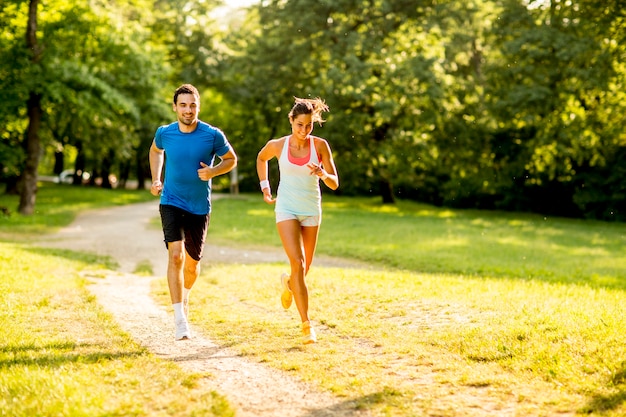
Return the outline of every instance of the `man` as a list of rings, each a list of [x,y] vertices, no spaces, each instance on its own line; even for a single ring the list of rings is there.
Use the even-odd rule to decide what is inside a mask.
[[[236,154],[222,131],[198,119],[200,107],[200,97],[197,89],[189,84],[183,84],[174,92],[173,109],[177,117],[177,121],[158,128],[149,152],[149,158],[152,178],[151,193],[156,196],[161,195],[159,208],[168,256],[167,278],[175,319],[175,340],[189,339],[191,335],[188,322],[188,310],[189,294],[200,272],[200,263],[211,213],[211,178],[230,172],[237,164]],[[162,184],[161,177],[165,162],[164,182]],[[220,160],[216,165],[213,164],[216,154]]]

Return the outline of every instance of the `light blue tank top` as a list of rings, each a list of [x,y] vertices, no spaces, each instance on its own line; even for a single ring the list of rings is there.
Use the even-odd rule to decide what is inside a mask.
[[[285,139],[283,148],[278,160],[280,175],[275,208],[276,212],[308,216],[321,215],[321,195],[318,176],[310,175],[310,170],[306,165],[309,163],[319,164],[319,159],[314,144],[314,140],[311,136],[309,139],[310,147],[310,155],[308,163],[300,166],[289,161],[289,136]]]

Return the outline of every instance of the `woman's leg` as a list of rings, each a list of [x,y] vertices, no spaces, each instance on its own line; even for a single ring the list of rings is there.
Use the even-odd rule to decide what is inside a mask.
[[[304,277],[307,275],[313,260],[317,242],[319,226],[303,226],[301,229],[302,239],[305,256],[305,264]],[[303,341],[305,344],[316,343],[316,333],[307,318],[302,320],[302,325]]]
[[[301,318],[302,322],[308,321],[308,291],[304,280],[305,270],[305,249],[303,243],[301,227],[299,221],[295,220],[286,220],[276,223],[277,227],[285,252],[289,259],[291,270],[289,285],[294,297],[295,303]]]
[[[301,228],[302,238],[304,248],[305,256],[305,268],[304,275],[307,275],[313,260],[316,248],[318,238],[319,230],[319,226],[306,226]]]

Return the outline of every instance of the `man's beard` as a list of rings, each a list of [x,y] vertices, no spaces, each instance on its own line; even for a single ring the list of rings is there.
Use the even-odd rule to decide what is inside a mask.
[[[180,122],[186,125],[190,125],[194,123],[196,119],[192,116],[188,118],[182,117],[180,117],[179,120]]]

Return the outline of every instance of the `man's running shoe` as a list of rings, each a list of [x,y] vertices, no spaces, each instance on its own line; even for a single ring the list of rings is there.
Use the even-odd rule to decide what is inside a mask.
[[[186,340],[191,338],[191,333],[187,320],[180,320],[176,322],[176,334],[175,336],[176,340]]]
[[[289,288],[288,284],[290,277],[284,272],[281,276],[282,291],[281,296],[281,302],[282,306],[286,311],[291,306],[293,298],[293,294]]]
[[[314,329],[311,325],[309,321],[302,323],[303,343],[306,344],[311,344],[316,343],[316,334]]]

